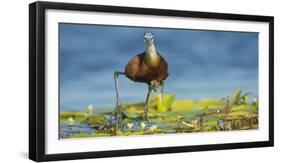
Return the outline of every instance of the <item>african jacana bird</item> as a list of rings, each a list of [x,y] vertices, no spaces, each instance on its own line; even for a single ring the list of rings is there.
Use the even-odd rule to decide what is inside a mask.
[[[116,71],[114,74],[115,87],[116,91],[116,106],[114,111],[112,115],[109,120],[114,116],[116,117],[116,129],[118,129],[120,121],[119,114],[120,116],[120,102],[118,84],[118,79],[119,75],[124,75],[131,80],[135,82],[146,83],[148,86],[148,91],[145,102],[144,107],[144,117],[150,127],[147,115],[148,109],[148,103],[150,95],[152,90],[156,90],[156,88],[161,87],[161,96],[163,102],[163,94],[164,82],[168,75],[168,65],[164,58],[160,55],[156,48],[154,44],[154,37],[152,33],[146,32],[144,35],[145,51],[133,57],[128,63],[125,67],[125,71],[123,72]]]

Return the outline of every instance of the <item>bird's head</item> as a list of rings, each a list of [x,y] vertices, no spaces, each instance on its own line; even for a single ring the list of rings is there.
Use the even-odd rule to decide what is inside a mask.
[[[152,33],[149,32],[145,32],[147,33],[144,33],[144,40],[145,44],[147,47],[153,44],[154,40],[154,37]]]

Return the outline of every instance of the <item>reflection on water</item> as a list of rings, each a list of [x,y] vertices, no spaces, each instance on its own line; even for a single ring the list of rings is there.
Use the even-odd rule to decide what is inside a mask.
[[[75,124],[71,125],[70,125],[67,123],[61,123],[60,126],[60,138],[69,138],[73,137],[74,134],[83,133],[90,133],[95,132],[95,129],[91,128],[90,125],[84,123],[80,123],[76,122]]]

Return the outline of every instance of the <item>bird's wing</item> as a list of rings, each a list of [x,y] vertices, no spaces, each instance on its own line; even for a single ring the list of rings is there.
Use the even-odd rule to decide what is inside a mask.
[[[165,80],[168,76],[169,75],[168,72],[168,64],[164,58],[163,58],[159,52],[158,51],[158,55],[160,56],[160,61],[161,61],[159,69],[158,67],[159,72],[157,73],[162,74],[160,76],[161,80]]]
[[[135,80],[136,77],[138,72],[140,72],[141,65],[142,63],[142,59],[143,57],[142,52],[141,54],[134,56],[128,63],[125,68],[125,72],[126,76],[132,80]]]

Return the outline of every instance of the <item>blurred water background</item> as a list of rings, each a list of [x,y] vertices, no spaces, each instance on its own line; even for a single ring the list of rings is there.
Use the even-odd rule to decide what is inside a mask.
[[[129,27],[111,26],[72,24],[68,24],[60,23],[59,28],[60,46],[59,50],[60,54],[60,105],[61,111],[72,111],[84,108],[91,104],[97,109],[107,108],[109,107],[113,108],[115,104],[115,93],[113,76],[114,70],[123,71],[126,64],[133,56],[144,51],[144,45],[143,36],[144,32],[152,32],[155,37],[155,44],[157,49],[167,61],[169,65],[169,76],[166,81],[165,87],[165,91],[173,93],[176,99],[187,99],[198,100],[206,98],[220,98],[230,94],[236,88],[240,88],[246,92],[251,91],[255,97],[258,92],[258,33],[234,32],[189,30]],[[145,99],[147,88],[146,84],[135,83],[120,75],[119,82],[120,88],[121,102],[126,103],[141,102]]]

